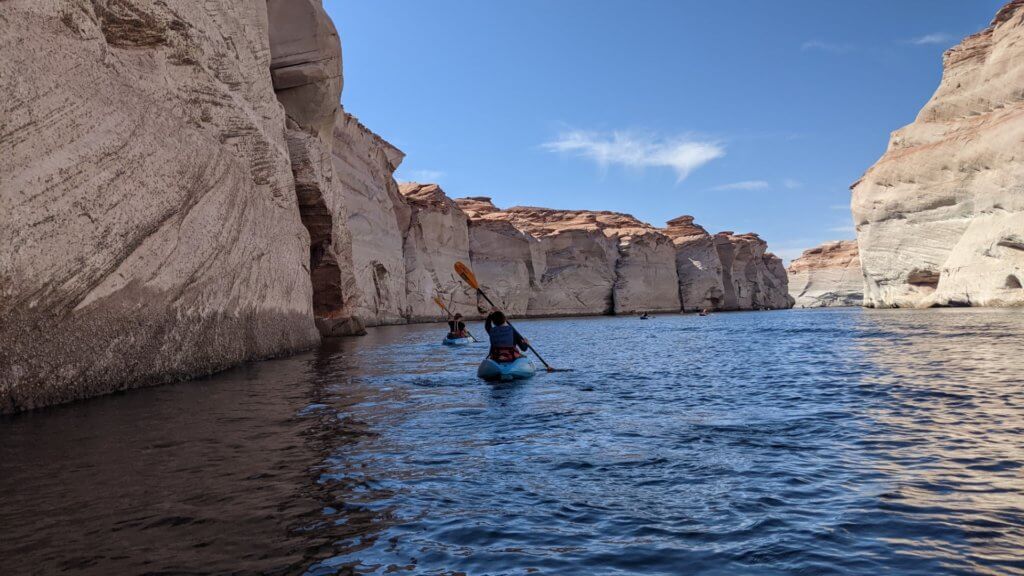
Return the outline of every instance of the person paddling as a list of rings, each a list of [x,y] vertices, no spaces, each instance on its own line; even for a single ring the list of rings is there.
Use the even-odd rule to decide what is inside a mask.
[[[466,326],[462,319],[463,317],[461,313],[456,313],[453,318],[448,321],[449,329],[449,333],[447,337],[450,339],[457,339],[468,338],[469,336]]]
[[[485,329],[490,339],[490,349],[489,358],[497,362],[511,362],[523,356],[522,352],[526,352],[530,343],[516,331],[513,327],[509,325],[503,312],[495,309],[488,316],[485,321]]]

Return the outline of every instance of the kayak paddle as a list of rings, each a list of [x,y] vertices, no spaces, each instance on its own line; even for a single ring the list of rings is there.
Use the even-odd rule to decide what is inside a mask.
[[[433,299],[436,304],[444,311],[449,318],[453,318],[453,315],[446,306],[438,294]],[[469,336],[474,342],[480,342],[467,328],[466,332]]]
[[[473,272],[462,261],[457,261],[454,266],[456,273],[483,297],[493,308],[498,308],[490,299],[482,289]],[[559,368],[557,369],[550,366],[531,344],[527,342],[528,349],[534,353],[544,366],[548,372],[565,372],[573,370],[571,369]],[[507,321],[508,325],[512,327],[511,322]]]

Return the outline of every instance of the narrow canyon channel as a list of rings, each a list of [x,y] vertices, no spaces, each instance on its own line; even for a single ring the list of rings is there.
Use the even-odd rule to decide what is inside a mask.
[[[445,348],[439,324],[372,329],[364,338],[335,340],[306,355],[243,366],[206,379],[146,389],[0,418],[0,557],[8,574],[678,574],[696,570],[708,574],[1024,574],[1024,357],[1019,353],[1024,311],[987,309],[900,310],[824,309],[635,318],[617,317],[523,321],[519,327],[554,364],[576,369],[513,384],[489,385],[475,379],[475,368],[487,347]]]

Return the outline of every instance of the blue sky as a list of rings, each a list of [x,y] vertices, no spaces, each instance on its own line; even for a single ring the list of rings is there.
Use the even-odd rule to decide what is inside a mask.
[[[727,2],[672,0],[324,0],[342,38],[345,72],[343,103],[347,110],[407,154],[398,179],[439,182],[450,196],[491,196],[499,206],[525,205],[622,211],[658,225],[680,214],[690,214],[711,231],[759,232],[775,252],[788,259],[825,240],[854,237],[849,214],[849,187],[884,151],[890,131],[911,122],[939,84],[942,52],[989,23],[1003,0],[863,0],[851,2],[813,0],[731,0]]]

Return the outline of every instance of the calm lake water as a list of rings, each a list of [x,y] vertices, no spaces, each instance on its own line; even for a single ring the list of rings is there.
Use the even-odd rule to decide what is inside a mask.
[[[248,365],[208,379],[143,390],[0,419],[0,572],[7,574],[582,574],[1024,574],[1024,311],[989,310],[869,311],[849,309],[680,316],[524,321],[518,326],[553,364],[577,369],[514,384],[488,385],[473,376],[486,347],[442,348],[442,327],[430,325],[377,329],[365,338],[337,341],[305,356]]]

